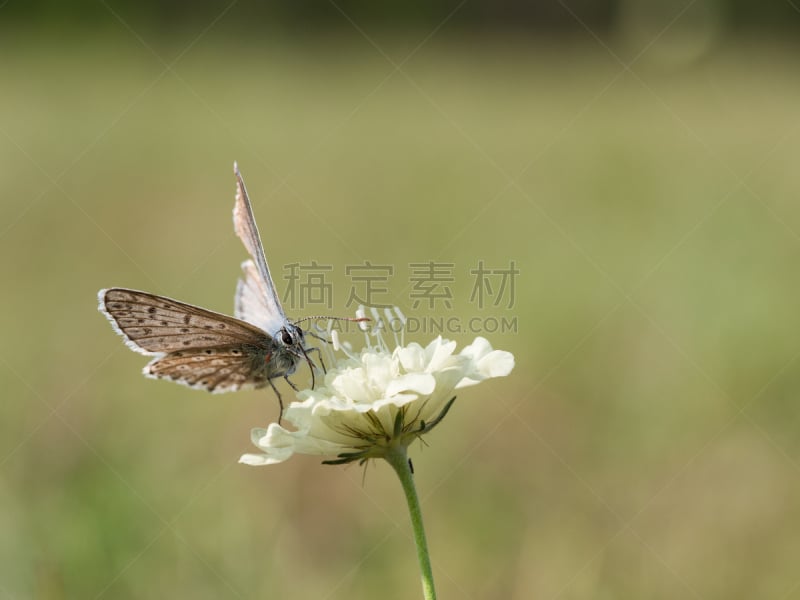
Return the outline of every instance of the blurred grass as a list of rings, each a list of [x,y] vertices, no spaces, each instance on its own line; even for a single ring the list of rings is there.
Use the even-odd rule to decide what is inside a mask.
[[[666,70],[641,59],[631,74],[595,45],[485,41],[438,37],[421,47],[400,73],[366,42],[359,39],[244,41],[206,35],[181,55],[194,36],[144,38],[152,52],[131,36],[54,40],[22,32],[3,37],[0,165],[0,244],[3,287],[0,428],[0,598],[170,597],[418,597],[413,549],[399,488],[383,465],[361,470],[323,467],[310,457],[260,471],[235,464],[248,447],[249,429],[274,417],[273,399],[260,392],[214,397],[139,376],[144,359],[127,351],[94,308],[97,288],[119,285],[145,289],[228,312],[243,251],[231,230],[232,160],[237,159],[245,175],[273,269],[297,261],[333,264],[336,314],[345,312],[345,265],[368,260],[395,265],[394,300],[409,313],[408,262],[435,260],[456,263],[455,314],[517,316],[519,333],[490,336],[494,345],[514,351],[519,365],[512,377],[464,392],[450,417],[414,456],[441,598],[789,598],[798,593],[795,559],[800,548],[797,380],[800,220],[797,127],[797,48],[751,44],[719,49],[695,62]],[[470,270],[481,259],[500,267],[515,259],[521,271],[514,310],[477,310],[469,304]],[[375,37],[398,63],[425,37]]]

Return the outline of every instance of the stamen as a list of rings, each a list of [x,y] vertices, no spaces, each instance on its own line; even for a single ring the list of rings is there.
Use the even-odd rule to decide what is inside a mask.
[[[404,341],[404,336],[407,323],[407,319],[399,307],[395,306],[394,310],[397,316],[402,323],[402,327],[400,329],[400,346],[405,346]]]
[[[334,350],[341,352],[351,359],[357,359],[356,355],[352,352],[352,346],[347,342],[342,342],[339,337],[338,332],[339,331],[333,330],[330,332],[332,345]],[[332,364],[336,365],[336,360],[335,357],[332,361]]]
[[[356,322],[365,335],[365,350],[375,352],[393,353],[393,348],[403,347],[404,343],[404,337],[407,320],[405,316],[398,307],[383,308],[382,314],[376,307],[369,307],[370,318],[366,318],[367,310],[366,306],[360,305],[356,311],[356,319],[340,319]],[[355,352],[350,342],[342,339],[339,331],[334,328],[333,318],[329,318],[326,329],[318,328],[321,332],[325,332],[328,342],[320,353],[326,353],[331,365],[336,365],[341,359],[341,352],[349,359],[360,360],[360,352]],[[387,342],[387,337],[384,330],[389,326],[394,342],[392,348]]]
[[[369,350],[372,346],[369,334],[369,328],[366,321],[359,321],[359,328],[364,332],[365,338],[365,347]],[[360,304],[356,312],[357,317],[360,319],[366,318],[365,306],[361,305]]]
[[[373,329],[373,334],[376,339],[376,343],[379,349],[384,351],[388,350],[382,335],[382,332],[385,327],[384,322],[376,307],[370,307],[371,314],[376,323],[375,327]]]
[[[336,347],[336,342],[333,342],[333,344],[325,344],[326,351],[330,360],[329,362],[331,365],[335,365],[335,356],[334,352],[337,348]],[[333,341],[333,319],[328,319],[326,330],[327,338]]]
[[[363,305],[359,305],[358,309],[356,311],[356,316],[358,320],[359,328],[363,331],[368,331],[369,325],[362,319],[366,319],[366,314],[365,309]]]
[[[395,346],[399,346],[400,344],[396,328],[394,324],[396,321],[394,317],[390,308],[387,306],[384,310],[384,314],[386,318],[386,322],[388,325],[394,338]]]

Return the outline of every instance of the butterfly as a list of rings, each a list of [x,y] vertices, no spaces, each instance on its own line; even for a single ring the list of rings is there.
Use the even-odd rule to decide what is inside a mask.
[[[235,162],[236,195],[233,213],[234,230],[252,258],[242,263],[243,278],[238,281],[235,297],[235,318],[148,292],[122,288],[101,289],[98,294],[99,308],[133,351],[155,357],[142,369],[146,377],[166,379],[195,388],[217,393],[271,386],[278,398],[280,406],[279,422],[283,412],[283,400],[273,380],[282,376],[294,390],[298,389],[290,379],[300,361],[306,361],[311,371],[313,389],[315,365],[308,354],[319,349],[306,346],[304,329],[286,317],[271,277],[245,185]]]

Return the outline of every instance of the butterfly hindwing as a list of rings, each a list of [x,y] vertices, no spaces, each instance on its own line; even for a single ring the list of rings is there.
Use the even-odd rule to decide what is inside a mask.
[[[258,388],[267,385],[266,367],[263,357],[265,352],[252,348],[243,348],[238,346],[216,348],[194,349],[173,352],[153,360],[144,368],[143,373],[148,377],[165,379],[199,389],[203,389],[215,393],[234,391],[246,388]]]
[[[242,263],[243,277],[238,281],[235,298],[235,310],[234,314],[237,318],[252,324],[264,330],[268,330],[274,327],[275,321],[270,313],[270,309],[265,299],[267,292],[256,266],[252,260],[248,260]]]

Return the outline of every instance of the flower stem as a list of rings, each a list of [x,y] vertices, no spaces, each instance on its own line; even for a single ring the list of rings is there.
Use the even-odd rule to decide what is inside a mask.
[[[393,445],[384,455],[385,460],[392,466],[399,478],[406,497],[411,519],[421,573],[423,592],[425,600],[436,600],[436,595],[434,587],[433,576],[419,501],[413,479],[413,475],[406,452],[406,447],[399,445]]]

